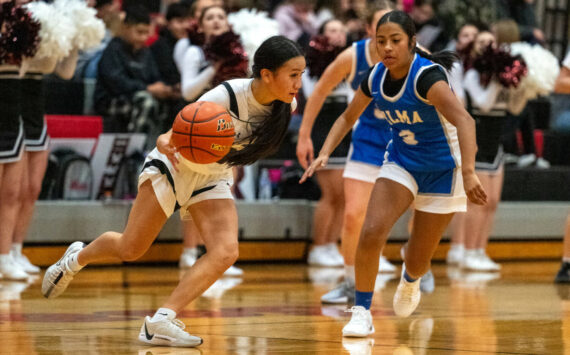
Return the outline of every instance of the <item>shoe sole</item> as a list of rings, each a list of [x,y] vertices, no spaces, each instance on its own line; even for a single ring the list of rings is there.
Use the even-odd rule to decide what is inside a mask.
[[[363,338],[368,336],[374,333],[375,331],[373,328],[372,331],[366,333],[362,333],[344,332],[343,330],[343,337],[348,337]]]
[[[138,339],[140,341],[144,343],[158,346],[177,347],[186,347],[190,348],[199,346],[203,343],[203,339],[200,338],[200,342],[195,344],[189,345],[191,344],[177,344],[172,342],[168,340],[158,338],[158,340],[155,335],[151,340],[148,340],[145,335],[140,333]]]

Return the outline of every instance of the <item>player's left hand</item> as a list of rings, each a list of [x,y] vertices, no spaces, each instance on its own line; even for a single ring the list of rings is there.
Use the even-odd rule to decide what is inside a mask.
[[[166,155],[175,170],[175,171],[179,171],[177,167],[179,162],[176,156],[177,150],[175,146],[171,140],[171,131],[161,135],[157,139],[157,150],[162,154]]]
[[[474,171],[468,173],[464,173],[463,176],[464,189],[469,200],[473,203],[480,205],[485,205],[487,202],[487,195],[477,176]]]
[[[310,177],[318,170],[325,167],[327,165],[329,157],[328,155],[319,155],[317,158],[312,161],[310,165],[305,171],[303,175],[299,181],[300,184],[303,183]]]

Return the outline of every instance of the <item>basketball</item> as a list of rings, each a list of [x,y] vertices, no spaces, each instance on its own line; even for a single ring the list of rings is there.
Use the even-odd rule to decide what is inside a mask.
[[[172,142],[182,156],[189,161],[200,164],[205,164],[217,162],[221,159],[229,152],[234,140],[234,127],[232,118],[226,109],[219,105],[211,102],[200,101],[185,106],[177,115],[173,124],[172,135]]]

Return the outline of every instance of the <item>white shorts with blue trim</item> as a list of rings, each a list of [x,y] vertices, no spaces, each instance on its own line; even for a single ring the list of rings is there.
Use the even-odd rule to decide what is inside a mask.
[[[459,168],[438,172],[410,172],[393,162],[385,162],[377,178],[383,178],[391,180],[400,184],[407,188],[413,195],[415,200],[414,205],[416,210],[430,213],[441,214],[445,214],[459,212],[466,212],[467,208],[467,198],[464,190],[461,169]]]
[[[146,158],[143,170],[139,176],[138,183],[139,188],[147,179],[152,182],[153,189],[159,203],[166,216],[170,217],[179,207],[181,219],[186,220],[191,219],[188,209],[188,207],[194,204],[205,200],[218,199],[234,199],[230,189],[233,184],[233,174],[230,168],[220,174],[211,175],[199,173],[186,167],[184,164],[178,164],[179,171],[174,170],[168,158],[154,149]]]
[[[381,167],[376,165],[366,163],[357,161],[349,160],[346,164],[343,174],[343,178],[352,179],[374,184],[378,177]]]

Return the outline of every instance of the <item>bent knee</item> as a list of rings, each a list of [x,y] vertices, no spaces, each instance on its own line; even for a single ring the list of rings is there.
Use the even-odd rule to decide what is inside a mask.
[[[212,251],[216,256],[216,260],[218,260],[220,267],[224,267],[224,270],[228,268],[234,264],[238,260],[239,253],[238,242],[234,243],[226,243],[218,246]]]

